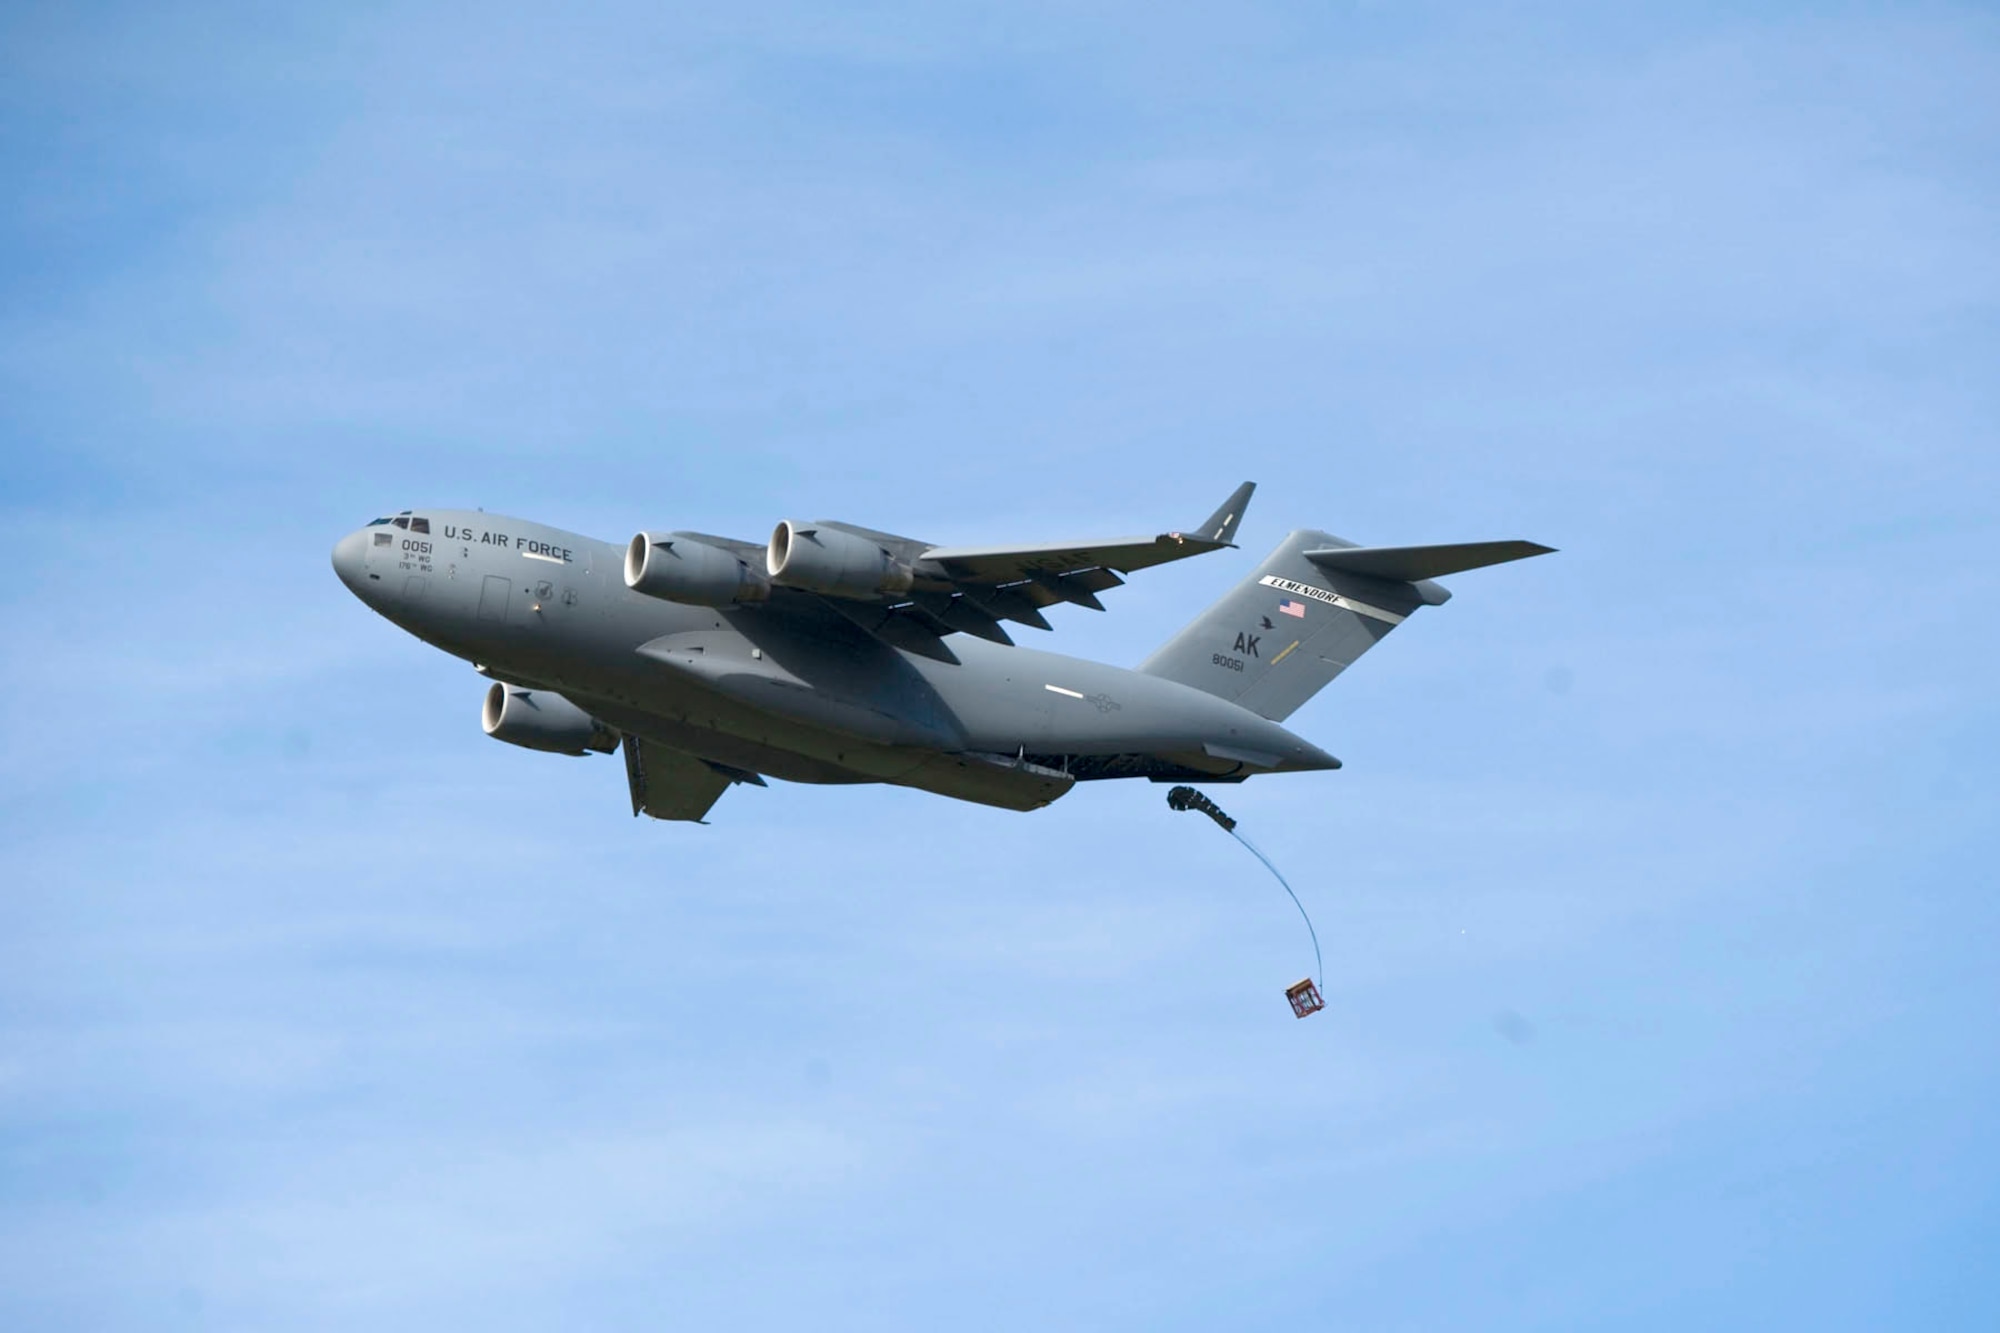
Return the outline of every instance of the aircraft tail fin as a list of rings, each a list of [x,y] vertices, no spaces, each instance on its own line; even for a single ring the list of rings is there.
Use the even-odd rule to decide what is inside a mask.
[[[1254,572],[1148,658],[1138,669],[1228,699],[1274,721],[1288,717],[1419,607],[1442,604],[1452,595],[1432,578],[1550,552],[1551,548],[1524,540],[1407,547],[1361,547],[1315,529],[1293,531]]]

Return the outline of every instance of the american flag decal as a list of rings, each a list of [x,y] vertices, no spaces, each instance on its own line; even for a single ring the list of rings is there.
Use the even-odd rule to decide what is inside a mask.
[[[1405,617],[1405,613],[1394,612],[1356,600],[1314,585],[1274,575],[1264,575],[1259,578],[1259,584],[1370,617],[1392,625],[1400,624]]]
[[[1280,602],[1277,609],[1282,614],[1300,618],[1305,617],[1306,609],[1303,603],[1295,600],[1287,599]]]

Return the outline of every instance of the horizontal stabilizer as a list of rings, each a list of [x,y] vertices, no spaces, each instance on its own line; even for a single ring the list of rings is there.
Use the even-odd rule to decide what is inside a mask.
[[[1435,546],[1361,547],[1323,531],[1298,529],[1289,535],[1258,569],[1146,660],[1139,670],[1222,697],[1269,719],[1282,721],[1421,607],[1443,604],[1452,594],[1432,577],[1547,553],[1551,548],[1520,540]],[[1207,755],[1258,766],[1259,756],[1209,743]]]
[[[1303,551],[1304,558],[1329,572],[1347,572],[1390,581],[1411,583],[1549,553],[1555,549],[1521,539],[1440,545],[1392,547],[1331,547]]]

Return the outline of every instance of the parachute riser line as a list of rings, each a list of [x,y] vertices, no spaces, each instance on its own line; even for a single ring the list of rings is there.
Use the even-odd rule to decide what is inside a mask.
[[[1205,814],[1255,856],[1278,881],[1293,902],[1308,929],[1315,956],[1315,976],[1308,981],[1324,984],[1323,957],[1315,928],[1302,902],[1287,880],[1267,856],[1237,829],[1237,823],[1204,794],[1190,787],[1176,785],[1167,795],[1168,805],[1175,811],[1195,810]],[[1287,992],[1287,998],[1293,1000],[1295,1013],[1301,1018],[1323,1004],[1316,994],[1310,999],[1311,1008],[1301,1008],[1306,1002],[1295,998],[1293,992],[1305,989],[1305,983]]]
[[[1316,931],[1302,903],[1288,882],[1264,853],[1253,844],[1239,831],[1231,827],[1229,831],[1233,837],[1261,861],[1271,872],[1288,894],[1308,928],[1315,955],[1315,970],[1314,979],[1323,986],[1325,980],[1322,954]]]

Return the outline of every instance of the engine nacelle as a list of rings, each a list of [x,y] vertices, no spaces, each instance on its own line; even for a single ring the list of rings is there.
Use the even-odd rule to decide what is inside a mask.
[[[869,600],[908,593],[913,581],[912,570],[871,539],[836,529],[786,520],[776,527],[768,547],[768,572],[774,583],[846,599]]]
[[[619,734],[558,694],[496,683],[486,692],[481,722],[486,735],[512,744],[545,752],[580,755],[590,750],[608,754],[618,747]]]
[[[764,601],[769,595],[769,584],[764,575],[730,551],[686,537],[641,532],[631,539],[625,556],[624,576],[627,586],[647,595],[685,604],[718,607],[739,603]]]

